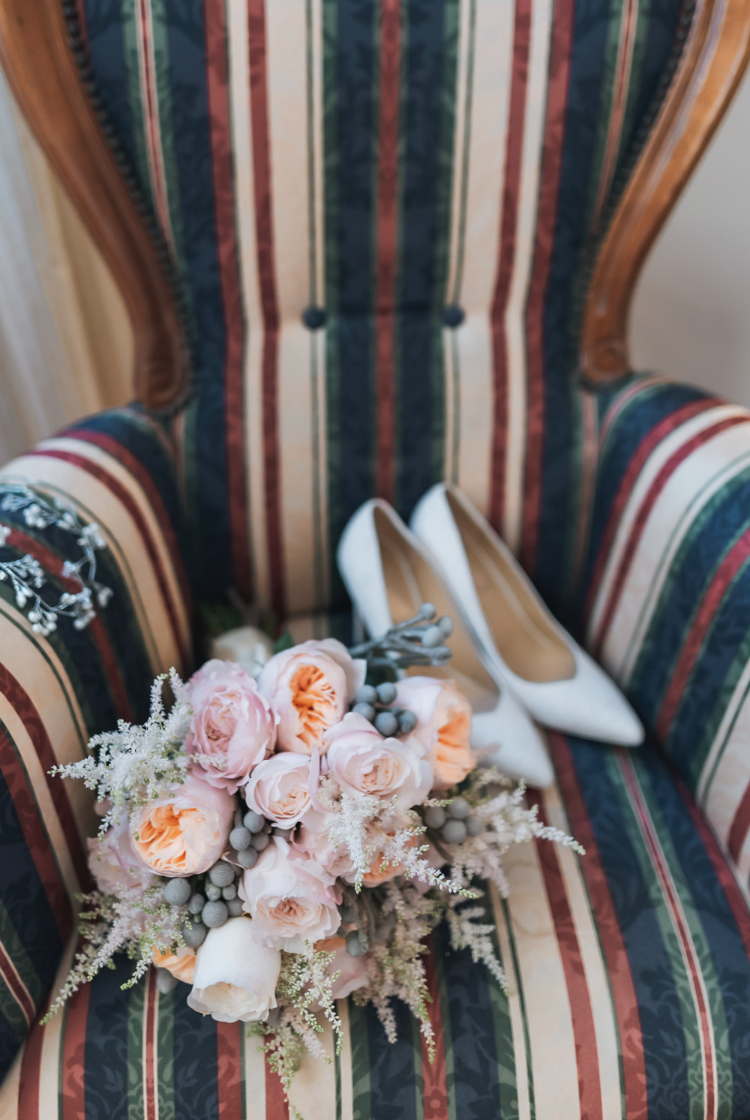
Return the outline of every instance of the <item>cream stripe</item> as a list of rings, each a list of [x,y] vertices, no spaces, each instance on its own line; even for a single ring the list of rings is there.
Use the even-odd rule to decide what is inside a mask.
[[[462,209],[466,189],[464,161],[464,154],[467,138],[467,125],[470,133],[470,124],[467,120],[468,74],[471,49],[471,9],[476,0],[459,0],[457,63],[455,106],[455,119],[450,237],[447,282],[448,302],[461,303],[463,274],[462,243],[465,231],[462,226]]]
[[[524,1018],[519,989],[516,980],[510,936],[498,892],[495,886],[490,884],[490,893],[501,956],[508,982],[507,999],[512,1033],[514,1064],[518,1105],[518,1120],[531,1120],[531,1104],[530,1100]]]
[[[580,1114],[577,1063],[571,1012],[557,938],[535,845],[529,844],[513,848],[506,857],[506,869],[510,888],[509,905],[525,1000],[530,1044],[536,1115],[541,1118],[554,1117],[576,1120]]]
[[[488,511],[494,416],[487,403],[493,399],[493,355],[489,317],[494,291],[508,117],[509,88],[513,39],[513,4],[476,0],[474,40],[474,66],[470,80],[466,72],[471,0],[464,0],[460,15],[459,67],[457,96],[452,195],[452,223],[449,269],[451,298],[458,300],[466,313],[465,323],[455,331],[444,330],[445,365],[459,381],[458,408],[454,410],[450,383],[448,387],[451,445],[458,437],[459,463],[449,460],[452,476],[481,510]],[[460,208],[464,192],[469,220],[462,230]],[[469,130],[468,162],[464,169],[465,129]],[[460,289],[454,291],[457,270],[461,273]],[[469,91],[471,96],[471,117],[466,120]],[[445,447],[451,457],[453,446]]]
[[[557,847],[557,854],[580,948],[584,972],[593,1014],[602,1101],[602,1120],[622,1120],[622,1106],[618,1033],[609,985],[607,968],[602,956],[600,944],[578,858],[569,848]],[[571,831],[557,786],[553,786],[544,793],[545,811],[550,824],[567,832]]]
[[[245,1120],[266,1120],[265,1077],[265,1059],[260,1039],[245,1029],[244,1033],[244,1082],[245,1104]]]
[[[532,0],[531,38],[517,219],[514,263],[505,322],[507,341],[508,397],[505,500],[503,535],[513,551],[519,548],[522,520],[523,484],[526,440],[527,378],[525,309],[533,262],[546,111],[549,55],[551,40],[553,0]]]
[[[132,516],[106,485],[83,468],[56,458],[34,455],[15,460],[10,466],[13,474],[23,476],[25,480],[54,490],[78,508],[85,519],[93,518],[99,525],[126,585],[149,651],[153,672],[158,673],[167,665],[180,663],[180,656],[173,634],[171,622],[147,551]],[[154,512],[140,487],[129,472],[111,456],[94,446],[71,439],[55,439],[44,442],[40,447],[71,452],[94,463],[123,486],[143,517],[158,553],[176,612],[176,619],[182,641],[187,645],[190,639],[188,618],[171,557]]]
[[[227,0],[227,23],[228,27],[232,142],[235,178],[235,210],[243,301],[248,334],[244,359],[246,465],[252,552],[258,605],[267,605],[270,597],[265,511],[263,439],[262,359],[264,334],[257,265],[250,108],[247,0]]]
[[[8,729],[26,770],[58,866],[70,899],[81,887],[71,857],[67,839],[59,820],[43,768],[31,739],[22,721],[4,695],[0,694],[0,718]],[[46,726],[55,728],[54,747],[63,747],[56,756],[67,754],[71,739],[64,727],[67,710],[59,695],[43,696],[40,686],[51,686],[51,682],[40,675],[37,680],[37,690],[31,696]],[[67,782],[67,790],[81,835],[93,835],[95,831],[95,819],[92,808],[93,795],[84,789],[82,783]],[[60,718],[60,724],[48,723],[56,716]],[[81,756],[74,753],[70,761]]]
[[[742,672],[732,695],[724,710],[721,722],[706,759],[698,784],[696,794],[697,800],[705,809],[710,802],[713,783],[717,775],[716,772],[725,765],[725,757],[732,752],[732,748],[739,744],[740,754],[744,752],[750,729],[745,722],[750,715],[746,712],[747,702],[746,693],[750,687],[750,662],[747,662]],[[730,766],[731,771],[734,767],[734,761]]]
[[[664,545],[678,524],[684,510],[686,495],[689,501],[705,485],[706,473],[723,472],[727,458],[726,447],[737,446],[737,433],[743,429],[731,429],[709,441],[691,454],[677,467],[661,492],[650,515],[628,574],[615,618],[621,615],[628,596],[636,595],[636,600],[648,591],[655,572],[664,572],[662,554]],[[589,641],[596,639],[631,531],[651,487],[657,476],[672,455],[691,439],[725,418],[744,415],[744,410],[728,405],[695,416],[662,439],[642,468],[621,515],[589,623]],[[627,604],[627,616],[633,618],[632,598]],[[609,634],[618,631],[614,618]],[[748,438],[746,434],[739,437],[748,447]],[[607,637],[608,652],[611,643]]]
[[[713,744],[698,790],[698,799],[711,823],[722,841],[726,842],[737,810],[750,783],[750,701],[744,695],[750,681],[750,663],[745,668]],[[736,712],[736,718],[727,738],[727,731]],[[750,847],[745,854],[750,858]],[[750,834],[745,843],[750,843]]]
[[[0,1120],[37,1120],[31,1117],[19,1118],[18,1107],[18,1096],[21,1078],[21,1067],[24,1051],[23,1045],[18,1052],[0,1088]]]
[[[324,1048],[330,1064],[322,1059],[311,1056],[306,1050],[303,1056],[301,1065],[292,1085],[290,1095],[291,1100],[307,1120],[332,1120],[336,1115],[336,1082],[333,1063],[334,1051],[333,1031],[326,1022],[323,1034],[316,1036]]]
[[[39,1107],[39,1120],[51,1120],[59,1115],[62,1120],[62,1096],[59,1092],[59,1082],[62,1064],[63,1029],[65,1017],[64,1011],[59,1011],[44,1028],[38,1028],[44,1031],[40,1060]],[[62,987],[69,974],[77,941],[77,934],[74,933],[63,955],[51,992],[52,999]],[[19,1117],[19,1120],[36,1120],[36,1117]]]
[[[349,1000],[340,1000],[337,1004],[337,1010],[342,1023],[342,1047],[339,1059],[340,1078],[341,1120],[354,1120],[353,1081],[353,1068],[350,1019],[349,1014]]]

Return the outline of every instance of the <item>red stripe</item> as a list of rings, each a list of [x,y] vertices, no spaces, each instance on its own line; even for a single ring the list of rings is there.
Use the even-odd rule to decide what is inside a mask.
[[[678,466],[695,450],[722,432],[739,424],[747,423],[747,417],[738,416],[725,419],[698,433],[673,453],[657,474],[641,504],[629,532],[628,539],[622,553],[606,606],[597,629],[597,636],[593,651],[598,654],[607,633],[622,592],[625,580],[648,519],[658,498]]]
[[[107,679],[119,716],[124,719],[132,721],[133,713],[117,659],[99,614],[91,621],[88,628],[93,638],[104,666]],[[15,548],[32,556],[49,572],[59,579],[68,592],[77,592],[81,589],[79,581],[61,575],[63,563],[58,556],[39,542],[14,528],[6,540]]]
[[[527,392],[528,406],[525,484],[521,554],[523,564],[529,571],[534,568],[538,534],[538,521],[541,504],[543,440],[545,419],[543,322],[544,306],[554,242],[566,117],[575,0],[558,0],[555,7],[550,55],[546,129],[542,157],[542,168],[533,269],[526,311],[527,357]]]
[[[7,952],[4,945],[0,942],[0,972],[6,984],[25,1017],[29,1027],[36,1014],[36,1008],[26,986],[19,976],[11,958]],[[2,732],[0,728],[0,737]]]
[[[645,436],[632,455],[611,506],[599,549],[588,591],[584,609],[585,617],[589,614],[596,596],[610,549],[621,520],[623,510],[639,475],[645,463],[659,443],[671,432],[694,416],[716,406],[714,401],[698,400],[683,406],[662,420]]]
[[[69,849],[70,855],[81,886],[85,889],[89,882],[89,873],[81,839],[64,782],[48,773],[57,761],[45,727],[37,709],[26,692],[7,667],[0,663],[0,690],[12,706],[21,720],[34,746]]]
[[[144,1083],[145,1113],[144,1120],[157,1120],[158,1114],[158,1103],[156,1082],[157,1006],[158,995],[156,985],[157,970],[151,967],[147,975],[147,987],[145,1004],[144,1061]]]
[[[661,706],[655,725],[655,731],[662,741],[666,740],[671,724],[711,623],[729,586],[750,555],[750,528],[735,543],[719,566],[701,602],[686,638]]]
[[[531,0],[518,0],[515,7],[513,56],[501,221],[498,265],[491,314],[492,344],[493,348],[494,414],[490,508],[490,521],[499,532],[502,527],[505,499],[505,468],[508,414],[507,397],[508,390],[507,345],[505,319],[515,256],[521,168],[531,32]]]
[[[398,155],[401,49],[401,0],[382,0],[380,11],[380,95],[378,149],[378,176],[376,290],[376,354],[377,444],[376,494],[389,501],[393,498],[395,465],[394,416],[395,410],[394,361],[394,315],[397,256]]]
[[[285,613],[284,566],[281,533],[277,366],[279,319],[274,258],[274,242],[271,197],[271,173],[267,94],[265,9],[264,0],[248,0],[248,23],[252,142],[257,253],[257,261],[264,328],[262,367],[262,399],[266,529],[272,605],[278,616],[283,618]]]
[[[243,1025],[239,1023],[216,1023],[217,1051],[217,1071],[218,1111],[217,1120],[238,1120],[243,1114],[241,1052],[243,1030]]]
[[[86,983],[71,996],[66,1006],[61,1061],[61,1116],[60,1120],[86,1120],[85,1089],[87,1024],[90,995],[90,986]],[[22,1113],[18,1120],[25,1120]]]
[[[587,851],[581,866],[595,918],[608,973],[619,1037],[625,1107],[628,1120],[648,1120],[648,1101],[643,1038],[637,998],[625,943],[582,793],[577,779],[569,746],[564,736],[551,731],[548,735],[558,779],[572,833]]]
[[[60,933],[61,941],[66,941],[74,926],[73,912],[61,873],[55,861],[49,840],[25,770],[17,754],[7,730],[0,724],[0,769],[7,784],[25,841]],[[61,779],[54,779],[59,785]]]
[[[40,1096],[40,1074],[42,1050],[45,1029],[37,1023],[27,1037],[22,1054],[18,1091],[18,1109],[17,1120],[49,1120],[40,1116],[39,1108]]]
[[[187,659],[188,653],[181,636],[176,608],[156,545],[146,522],[134,499],[117,479],[91,460],[71,452],[50,448],[39,448],[30,454],[60,459],[79,467],[90,474],[103,484],[127,510],[135,524],[150,561],[169,619],[174,638],[183,660]]]
[[[656,834],[641,790],[636,777],[632,760],[625,751],[617,750],[619,764],[654,867],[672,916],[673,925],[682,949],[697,1011],[702,1040],[705,1075],[705,1116],[712,1119],[715,1114],[715,1061],[709,1011],[701,984],[702,972],[697,955],[668,866]]]
[[[280,1078],[271,1068],[266,1057],[265,1064],[265,1120],[289,1120],[289,1108]]]
[[[84,431],[79,429],[60,433],[61,437],[74,439],[90,443],[101,448],[124,467],[137,481],[141,489],[147,497],[163,536],[179,583],[186,609],[191,613],[191,594],[180,547],[171,519],[152,476],[137,457],[123,444],[107,434],[93,431]],[[179,633],[174,636],[179,645]],[[174,449],[170,448],[170,454],[174,455]]]
[[[746,839],[750,830],[750,784],[748,784],[741,799],[732,821],[727,840],[728,851],[734,860],[738,862]]]
[[[434,956],[434,945],[430,936],[427,940],[428,952],[423,958],[429,999],[427,1009],[434,1036],[434,1060],[430,1062],[428,1049],[424,1036],[420,1035],[423,1090],[423,1120],[449,1120],[448,1094],[447,1090],[445,1042],[443,1029],[438,976]]]
[[[575,1044],[581,1120],[601,1120],[602,1112],[598,1054],[592,1006],[580,948],[555,845],[546,840],[537,840],[536,845],[555,928],[567,989]],[[547,824],[543,801],[538,791],[531,789],[527,793],[529,805],[537,805],[540,820]]]
[[[233,564],[236,588],[249,603],[252,597],[244,437],[245,410],[243,365],[246,333],[241,291],[235,206],[234,177],[228,86],[228,52],[225,5],[206,3],[204,7],[208,97],[211,140],[214,208],[225,334],[224,379],[228,500]]]

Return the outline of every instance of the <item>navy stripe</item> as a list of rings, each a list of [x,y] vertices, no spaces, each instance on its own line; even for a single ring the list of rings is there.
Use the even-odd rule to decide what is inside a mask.
[[[97,89],[106,107],[107,114],[130,165],[134,172],[140,171],[137,154],[125,51],[124,24],[122,13],[123,0],[85,0],[85,19],[91,64],[96,77]],[[141,180],[141,187],[146,198],[150,198],[150,192],[147,182]]]
[[[121,953],[114,958],[115,970],[103,969],[91,983],[85,1045],[85,1120],[129,1120],[128,1094],[137,1090],[137,1085],[131,1085],[128,1058],[128,1022],[131,992],[121,992],[121,987],[132,975],[134,964]]]
[[[332,551],[347,520],[374,491],[375,404],[373,375],[374,339],[372,310],[374,297],[377,122],[376,82],[377,76],[377,8],[373,0],[342,0],[335,6],[324,4],[326,44],[324,76],[326,110],[324,124],[326,160],[325,179],[328,252],[326,274],[326,305],[330,316],[327,343],[329,517]],[[346,609],[346,599],[338,575],[334,570],[334,609]]]
[[[417,1110],[417,1093],[421,1097],[421,1073],[415,1077],[415,1062],[419,1064],[419,1054],[418,1031],[411,1012],[405,1003],[393,999],[392,1004],[398,1035],[396,1043],[389,1042],[373,1006],[369,1003],[365,1011],[369,1044],[370,1091],[370,1110],[366,1120],[422,1120]]]

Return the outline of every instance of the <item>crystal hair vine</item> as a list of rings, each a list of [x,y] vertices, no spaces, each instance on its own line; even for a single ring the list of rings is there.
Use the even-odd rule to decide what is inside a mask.
[[[22,514],[24,523],[30,528],[43,531],[52,527],[73,536],[82,553],[78,560],[65,559],[58,573],[48,573],[37,559],[28,553],[15,560],[0,561],[0,581],[10,583],[19,609],[25,610],[33,631],[45,637],[56,630],[60,618],[71,618],[75,629],[84,630],[96,616],[96,607],[104,608],[112,597],[112,589],[97,581],[97,552],[107,548],[98,525],[94,522],[84,523],[74,509],[59,499],[51,501],[24,482],[0,482],[0,511]],[[78,583],[80,590],[64,590],[56,603],[51,603],[41,593],[46,584],[55,576]],[[13,525],[0,523],[0,547],[5,547],[13,530]]]

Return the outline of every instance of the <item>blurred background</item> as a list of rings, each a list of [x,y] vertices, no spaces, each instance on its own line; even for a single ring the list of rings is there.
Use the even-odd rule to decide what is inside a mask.
[[[87,233],[56,182],[18,112],[0,70],[0,464],[76,418],[131,399],[132,341],[122,301]],[[677,379],[694,383],[750,407],[750,206],[746,203],[750,184],[750,82],[747,77],[724,121],[647,261],[636,296],[631,321],[631,355],[635,369],[659,371]]]

